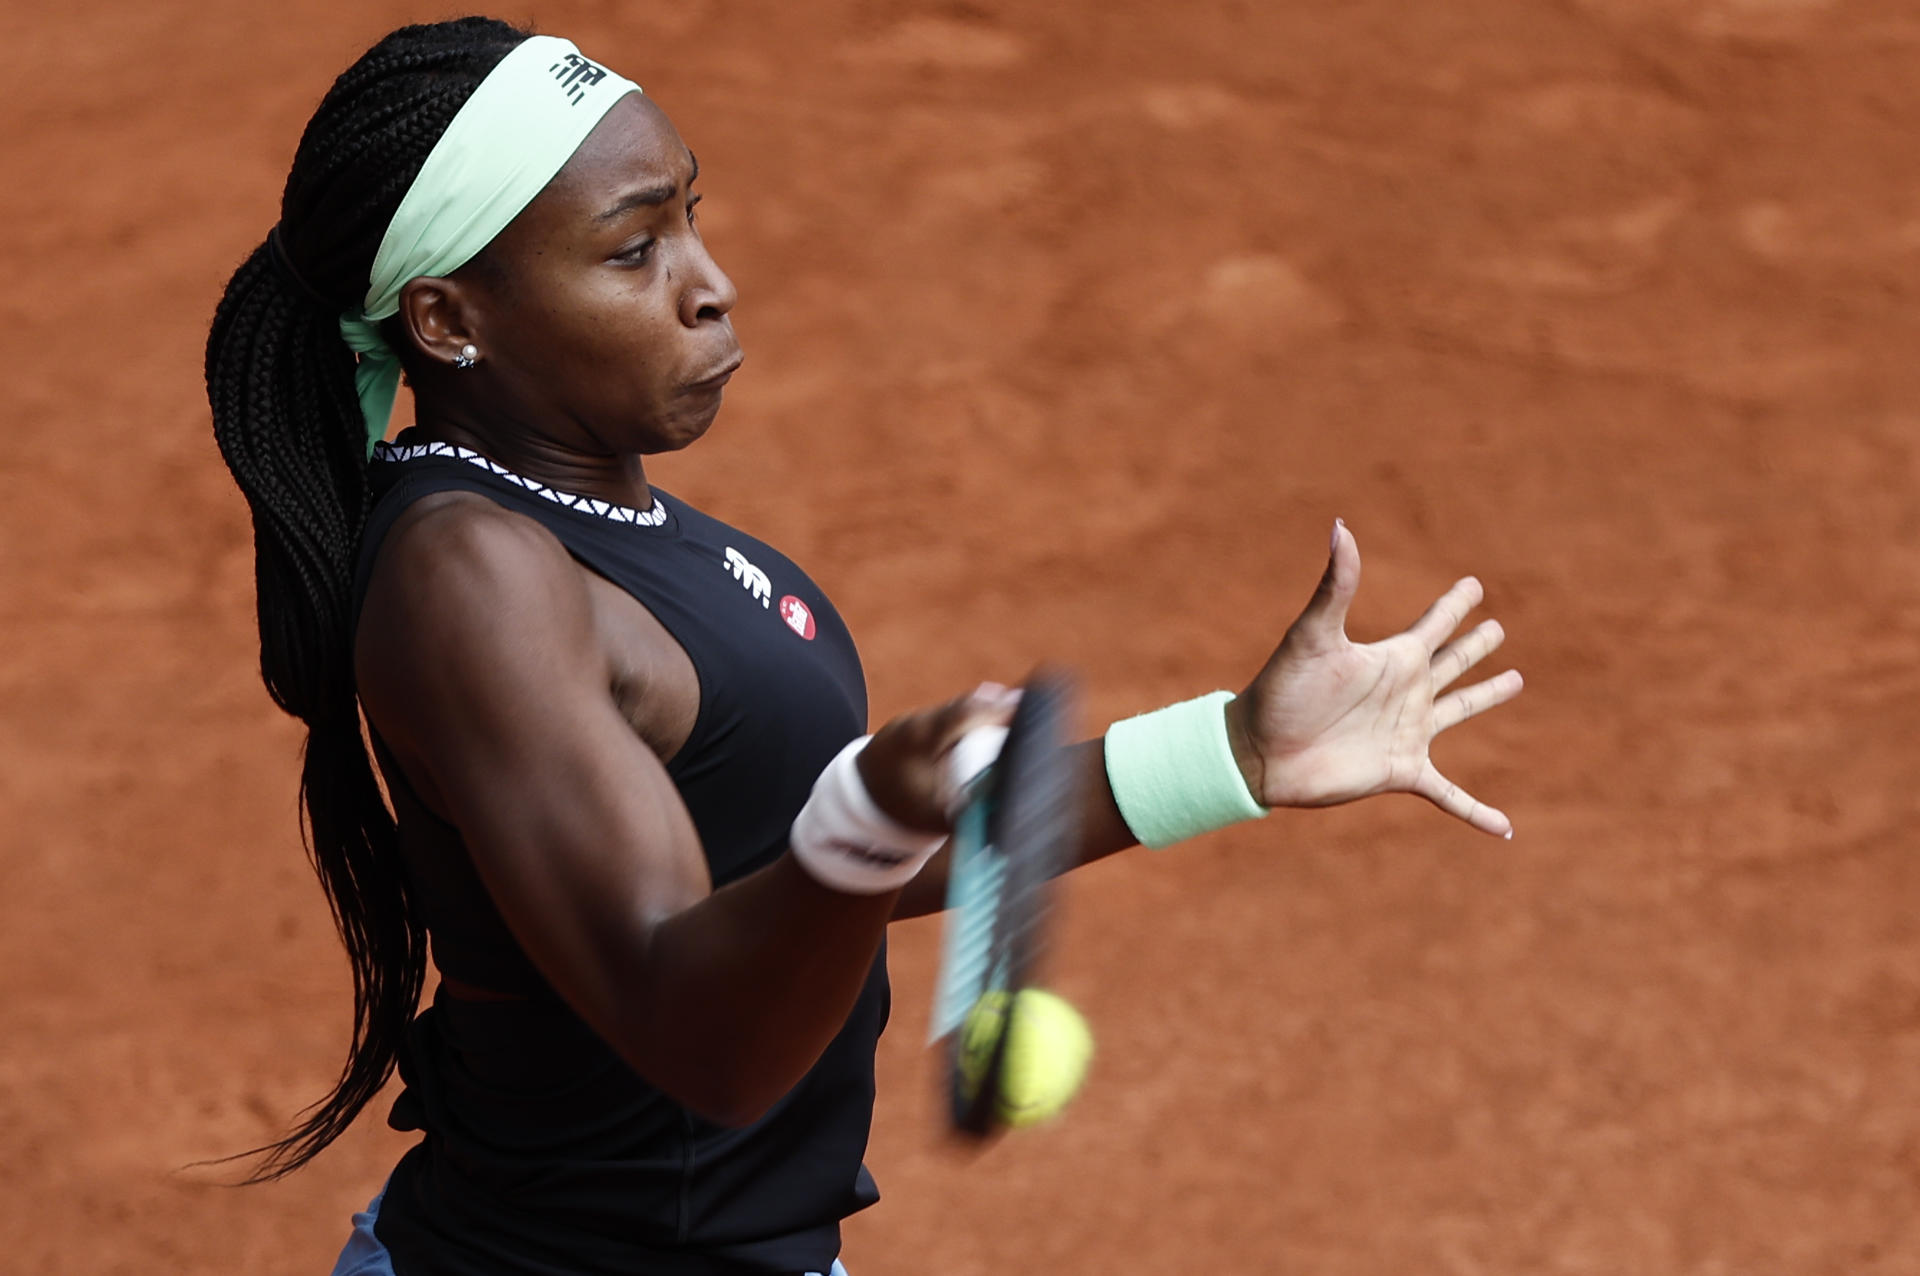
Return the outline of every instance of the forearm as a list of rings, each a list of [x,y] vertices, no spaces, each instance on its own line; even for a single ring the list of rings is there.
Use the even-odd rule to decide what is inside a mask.
[[[758,1117],[804,1076],[846,1022],[877,956],[896,894],[853,896],[816,883],[790,854],[651,926],[618,962],[627,971],[611,980],[624,994],[608,1015],[611,1042],[637,1071],[680,1102],[722,1124],[744,1124]]]
[[[791,828],[789,852],[769,867],[662,918],[648,929],[640,980],[644,1010],[629,1037],[635,1050],[654,1051],[654,1043],[669,1043],[650,1073],[698,1107],[729,1121],[751,1120],[782,1095],[813,1065],[845,1021],[869,973],[898,894],[946,838],[942,831],[902,824],[874,799],[865,772],[893,778],[902,762],[929,756],[929,748],[907,746],[913,731],[905,727],[852,742],[823,770]]]
[[[1060,868],[1064,872],[1137,845],[1138,840],[1125,822],[1115,801],[1105,764],[1104,739],[1097,738],[1071,746],[1070,752],[1078,783],[1080,814],[1077,842]]]

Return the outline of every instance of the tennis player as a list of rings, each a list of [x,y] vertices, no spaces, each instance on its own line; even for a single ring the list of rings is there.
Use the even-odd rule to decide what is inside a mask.
[[[262,675],[274,702],[307,724],[301,796],[312,853],[354,968],[355,1029],[339,1084],[261,1163],[261,1179],[297,1169],[339,1135],[398,1067],[405,1083],[389,1122],[422,1135],[354,1226],[336,1275],[837,1272],[841,1220],[878,1196],[862,1162],[872,1108],[875,1043],[889,1013],[883,942],[888,921],[940,907],[949,749],[969,728],[1006,720],[1005,696],[989,688],[893,721],[868,740],[866,686],[851,637],[828,598],[777,549],[651,486],[643,458],[691,445],[711,426],[741,355],[729,318],[736,295],[697,231],[694,155],[641,89],[564,41],[472,18],[394,31],[339,77],[308,125],[286,183],[279,223],[233,276],[211,326],[206,377],[217,439],[254,517]],[[1412,791],[1489,834],[1511,834],[1507,818],[1442,779],[1427,758],[1433,735],[1518,693],[1516,673],[1447,690],[1502,639],[1492,621],[1452,637],[1481,594],[1463,580],[1403,635],[1361,647],[1342,632],[1360,565],[1352,535],[1337,526],[1320,590],[1252,683],[1126,721],[1075,751],[1088,793],[1082,861],[1141,842],[1158,846],[1268,810]],[[412,383],[417,425],[384,442],[401,374]],[[430,942],[440,981],[418,1016]]]

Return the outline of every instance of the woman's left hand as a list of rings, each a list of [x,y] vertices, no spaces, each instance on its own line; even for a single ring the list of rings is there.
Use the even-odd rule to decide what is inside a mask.
[[[1264,806],[1329,806],[1384,792],[1416,793],[1483,832],[1510,838],[1513,826],[1504,812],[1483,804],[1444,777],[1428,756],[1435,735],[1519,695],[1523,681],[1516,670],[1453,691],[1447,688],[1501,644],[1505,635],[1497,621],[1487,620],[1455,639],[1451,636],[1482,598],[1480,582],[1470,576],[1454,584],[1410,629],[1378,643],[1356,644],[1347,638],[1343,625],[1360,578],[1360,557],[1351,531],[1336,523],[1328,568],[1315,594],[1260,673],[1227,710],[1229,737],[1250,789]]]

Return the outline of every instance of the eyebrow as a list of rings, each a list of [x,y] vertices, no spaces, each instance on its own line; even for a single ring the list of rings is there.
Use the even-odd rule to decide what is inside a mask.
[[[595,222],[608,222],[638,207],[656,207],[669,201],[681,189],[678,181],[670,181],[631,192],[621,197],[613,204],[595,216]],[[699,175],[699,164],[696,156],[689,149],[688,154],[692,170],[686,182],[689,189]]]

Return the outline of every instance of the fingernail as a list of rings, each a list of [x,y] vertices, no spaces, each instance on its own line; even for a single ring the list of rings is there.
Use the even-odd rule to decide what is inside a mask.
[[[1503,836],[1504,840],[1512,840],[1514,835],[1514,831],[1510,828]]]
[[[1341,518],[1336,518],[1333,531],[1331,536],[1330,551],[1337,549],[1340,536],[1340,532],[1344,527],[1344,522]]]

